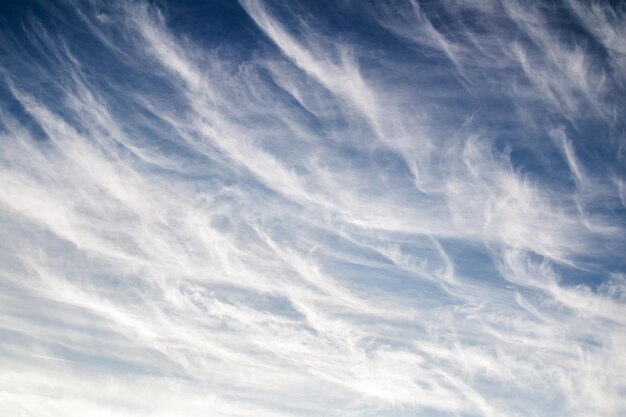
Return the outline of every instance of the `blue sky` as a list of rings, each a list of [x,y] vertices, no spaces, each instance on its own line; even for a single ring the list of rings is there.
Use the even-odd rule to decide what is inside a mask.
[[[368,417],[623,416],[626,412],[626,138],[626,9],[617,2],[484,0],[398,1],[204,1],[16,1],[0,7],[0,416],[359,416]]]

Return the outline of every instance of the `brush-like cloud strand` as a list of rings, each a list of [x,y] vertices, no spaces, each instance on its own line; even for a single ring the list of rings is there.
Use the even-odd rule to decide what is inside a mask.
[[[4,414],[15,416],[315,416],[620,416],[626,413],[626,234],[624,108],[626,15],[607,2],[442,1],[343,2],[324,4],[243,0],[238,4],[95,2],[5,7],[1,32],[0,183],[0,401]]]

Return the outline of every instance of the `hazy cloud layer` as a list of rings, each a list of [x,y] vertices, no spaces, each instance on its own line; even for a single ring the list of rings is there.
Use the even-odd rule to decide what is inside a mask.
[[[626,149],[626,10],[607,2],[419,1],[242,2],[39,2],[2,6],[0,39],[0,414],[15,416],[618,416],[626,414]]]

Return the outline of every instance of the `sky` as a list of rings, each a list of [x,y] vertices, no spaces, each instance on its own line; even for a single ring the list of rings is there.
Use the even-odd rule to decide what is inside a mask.
[[[363,0],[45,1],[3,1],[0,7],[0,416],[432,417],[625,416],[626,410],[626,7],[621,1]]]

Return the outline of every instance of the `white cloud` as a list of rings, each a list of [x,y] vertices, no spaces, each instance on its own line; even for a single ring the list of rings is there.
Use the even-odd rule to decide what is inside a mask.
[[[31,21],[25,45],[46,55],[45,62],[4,34],[1,38],[6,103],[0,114],[0,250],[0,365],[0,400],[11,415],[223,415],[227,416],[354,415],[620,415],[626,410],[623,294],[624,194],[619,161],[623,138],[614,132],[622,121],[612,94],[622,84],[607,68],[620,66],[617,13],[599,5],[568,4],[567,8],[609,52],[609,65],[581,42],[565,42],[544,6],[447,1],[439,5],[393,2],[372,8],[346,1],[336,13],[354,13],[401,52],[389,53],[368,36],[338,31],[322,16],[297,14],[286,20],[278,6],[244,0],[240,14],[256,37],[252,55],[233,53],[248,47],[225,36],[222,49],[210,47],[167,12],[145,4],[86,5],[65,17],[92,37],[88,46],[71,37],[72,28]],[[584,135],[602,129],[610,139],[595,145]],[[484,19],[475,25],[464,20],[466,13]],[[612,157],[599,169],[596,153]]]

